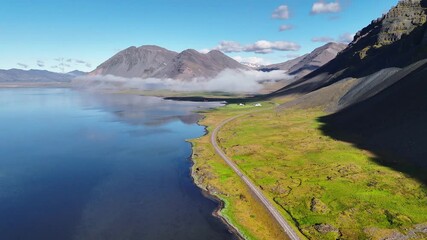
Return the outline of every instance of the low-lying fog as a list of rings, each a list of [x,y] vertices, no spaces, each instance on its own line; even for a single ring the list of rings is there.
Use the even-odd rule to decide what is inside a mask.
[[[137,78],[124,78],[111,75],[101,76],[85,76],[76,78],[72,82],[73,86],[85,88],[104,89],[134,89],[151,91],[156,90],[181,91],[186,92],[194,92],[198,91],[207,92],[213,92],[217,91],[239,93],[253,93],[263,89],[263,83],[291,79],[286,73],[286,71],[279,70],[270,72],[264,72],[252,70],[246,71],[226,69],[220,73],[215,77],[211,79],[203,78],[196,78],[189,80],[178,80],[167,78],[168,79],[149,78],[145,79]]]

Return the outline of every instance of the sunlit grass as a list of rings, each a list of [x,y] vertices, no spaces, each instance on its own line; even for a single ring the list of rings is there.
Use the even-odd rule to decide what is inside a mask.
[[[312,109],[310,110],[288,110],[278,114],[274,111],[265,111],[252,114],[239,118],[225,126],[218,135],[221,145],[229,156],[259,185],[272,201],[276,202],[284,216],[295,223],[306,236],[317,238],[328,238],[333,239],[341,235],[348,239],[364,238],[378,234],[382,231],[393,229],[403,231],[419,223],[427,223],[427,187],[401,173],[380,165],[373,160],[374,156],[347,143],[337,141],[325,135],[319,130],[320,124],[317,118],[325,114],[320,110]],[[327,224],[340,231],[325,233],[321,233],[313,227],[317,224]]]

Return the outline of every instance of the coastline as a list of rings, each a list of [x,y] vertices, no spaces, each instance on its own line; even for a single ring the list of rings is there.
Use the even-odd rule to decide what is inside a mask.
[[[195,150],[193,140],[196,140],[197,138],[186,140],[190,145],[192,150],[191,155],[189,159],[191,162],[190,171],[190,175],[192,179],[194,184],[202,191],[203,196],[217,203],[218,205],[212,213],[213,216],[219,219],[226,225],[228,230],[238,238],[236,239],[244,240],[246,239],[243,233],[235,226],[231,222],[227,217],[221,214],[221,211],[225,209],[225,200],[220,197],[216,194],[210,191],[208,185],[205,186],[196,180],[201,176],[196,175],[195,167],[196,161],[194,156]],[[197,125],[198,125],[204,128],[204,134],[198,138],[205,137],[209,134],[208,127],[200,123],[206,116],[198,112],[202,117],[198,120]]]

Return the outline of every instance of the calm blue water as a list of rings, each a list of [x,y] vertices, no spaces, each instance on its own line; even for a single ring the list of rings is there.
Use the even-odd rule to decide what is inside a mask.
[[[62,240],[73,239],[198,239],[235,239],[221,222],[210,214],[218,204],[202,196],[201,190],[194,185],[190,176],[191,145],[184,140],[200,136],[204,133],[204,129],[196,124],[198,116],[190,112],[198,109],[202,104],[165,101],[158,98],[126,95],[83,93],[65,89],[0,89],[0,239]]]

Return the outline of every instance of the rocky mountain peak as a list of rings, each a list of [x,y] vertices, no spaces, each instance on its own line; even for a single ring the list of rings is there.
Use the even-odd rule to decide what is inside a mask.
[[[356,34],[353,41],[349,46],[348,51],[356,53],[360,59],[364,59],[368,54],[368,50],[375,49],[390,45],[400,40],[403,36],[408,35],[416,28],[424,25],[427,21],[427,1],[423,0],[402,0],[386,14],[379,18],[371,22],[372,23],[357,33]]]

